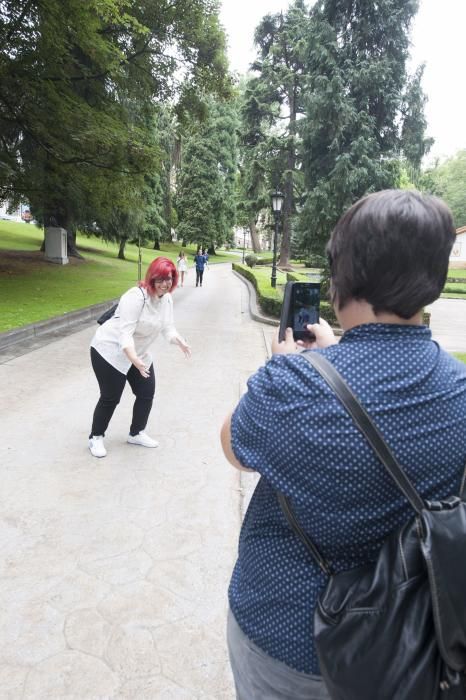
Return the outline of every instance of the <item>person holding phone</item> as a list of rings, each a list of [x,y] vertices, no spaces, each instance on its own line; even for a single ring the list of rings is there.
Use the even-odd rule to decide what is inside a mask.
[[[229,587],[228,645],[238,700],[322,700],[330,697],[322,679],[313,638],[313,616],[319,596],[328,580],[284,518],[277,497],[277,490],[289,497],[299,522],[336,573],[374,562],[386,537],[410,518],[412,510],[329,387],[300,353],[308,351],[322,353],[335,367],[367,410],[421,496],[433,501],[461,491],[466,462],[466,366],[441,349],[422,322],[423,307],[438,298],[445,284],[455,232],[450,211],[441,200],[417,192],[390,190],[372,194],[354,204],[338,221],[327,247],[330,270],[331,299],[344,334],[339,343],[325,320],[308,326],[316,340],[294,340],[292,327],[286,329],[284,341],[273,340],[273,357],[249,379],[247,391],[220,430],[225,457],[236,469],[257,471],[260,476],[241,529],[238,556]]]
[[[178,279],[176,267],[172,261],[163,257],[158,257],[148,267],[144,281],[124,293],[113,316],[98,328],[91,342],[91,363],[100,388],[100,396],[94,411],[88,446],[92,456],[100,458],[105,457],[107,453],[104,443],[104,436],[112,416],[128,381],[135,397],[132,420],[127,439],[128,443],[149,448],[156,448],[159,444],[145,432],[155,393],[155,375],[150,346],[161,332],[168,342],[176,344],[186,356],[190,357],[190,347],[178,333],[174,325],[172,293],[176,288]]]

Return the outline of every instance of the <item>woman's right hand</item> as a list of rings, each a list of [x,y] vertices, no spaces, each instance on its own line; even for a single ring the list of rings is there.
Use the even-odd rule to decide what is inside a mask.
[[[151,375],[148,369],[141,359],[138,356],[133,362],[133,364],[138,370],[143,378],[147,378]]]
[[[305,347],[306,349],[313,348],[325,348],[337,343],[337,340],[331,327],[325,319],[320,318],[319,323],[307,325],[307,329],[313,333],[315,337],[315,340],[309,343],[305,343],[302,341],[298,341],[298,345]]]

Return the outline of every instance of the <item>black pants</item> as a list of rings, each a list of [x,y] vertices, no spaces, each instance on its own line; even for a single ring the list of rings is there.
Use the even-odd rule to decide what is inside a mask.
[[[136,398],[134,403],[132,421],[129,433],[134,436],[146,427],[149,415],[152,407],[155,390],[155,377],[153,364],[149,367],[150,376],[146,378],[142,377],[139,371],[132,365],[127,375],[122,374],[106,361],[95,349],[91,347],[91,361],[99,386],[101,394],[94,411],[91,434],[90,436],[104,435],[114,411],[120,400],[127,380]]]
[[[204,270],[200,270],[196,268],[196,286],[198,286],[199,282],[202,287],[203,276]]]

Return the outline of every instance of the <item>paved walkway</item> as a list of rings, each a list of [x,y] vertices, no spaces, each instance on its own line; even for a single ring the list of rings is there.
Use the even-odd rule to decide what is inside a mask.
[[[95,323],[69,336],[43,340],[45,344],[24,354],[12,350],[0,366],[0,462],[2,469],[0,496],[0,603],[0,700],[107,700],[234,700],[224,636],[227,585],[234,560],[242,512],[256,478],[229,468],[221,453],[218,435],[223,417],[237,401],[250,374],[265,361],[273,328],[250,320],[247,287],[231,273],[229,264],[207,269],[204,288],[194,288],[192,271],[186,286],[175,293],[175,315],[178,328],[192,344],[193,358],[187,361],[176,348],[156,342],[157,395],[148,430],[162,443],[156,451],[125,444],[131,408],[131,396],[127,390],[109,429],[106,443],[109,453],[105,460],[92,459],[86,447],[91,414],[97,397],[97,385],[89,364],[88,347]],[[432,306],[432,332],[448,349],[466,351],[466,302],[441,300]]]
[[[0,515],[1,574],[0,579],[0,700],[113,699],[232,700],[234,696],[224,636],[228,582],[235,557],[241,517],[241,493],[250,476],[241,474],[225,463],[217,436],[224,416],[236,404],[248,376],[265,361],[266,351],[263,328],[248,316],[248,291],[227,265],[208,269],[203,288],[193,288],[193,273],[188,274],[188,285],[175,293],[176,325],[192,344],[193,358],[187,361],[177,349],[157,340],[157,395],[148,430],[161,442],[156,451],[125,444],[132,400],[127,390],[107,433],[108,458],[92,459],[86,446],[92,408],[97,398],[97,385],[89,365],[88,346],[96,324],[0,365],[1,464]]]
[[[431,327],[433,338],[439,342],[444,349],[450,352],[459,352],[466,353],[466,300],[460,299],[451,299],[440,298],[426,309],[431,312]]]

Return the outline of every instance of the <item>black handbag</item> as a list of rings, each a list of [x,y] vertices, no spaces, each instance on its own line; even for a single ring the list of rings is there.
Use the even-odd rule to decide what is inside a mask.
[[[101,325],[114,316],[116,310],[118,306],[118,303],[116,303],[107,310],[100,316],[96,319],[97,323]]]
[[[321,354],[311,351],[303,354],[333,390],[415,511],[415,516],[385,540],[375,563],[340,573],[332,573],[332,568],[299,524],[288,497],[278,493],[279,502],[288,521],[318,565],[330,578],[316,608],[314,620],[314,637],[322,675],[332,700],[457,700],[465,698],[466,646],[466,504],[460,497],[452,496],[438,502],[424,501],[410,482],[366,412],[337,371]]]
[[[96,319],[96,322],[101,325],[114,316],[116,310],[119,302],[113,305]],[[146,299],[145,295],[141,287],[139,287],[143,295],[143,305],[141,309],[141,314],[144,307]]]

